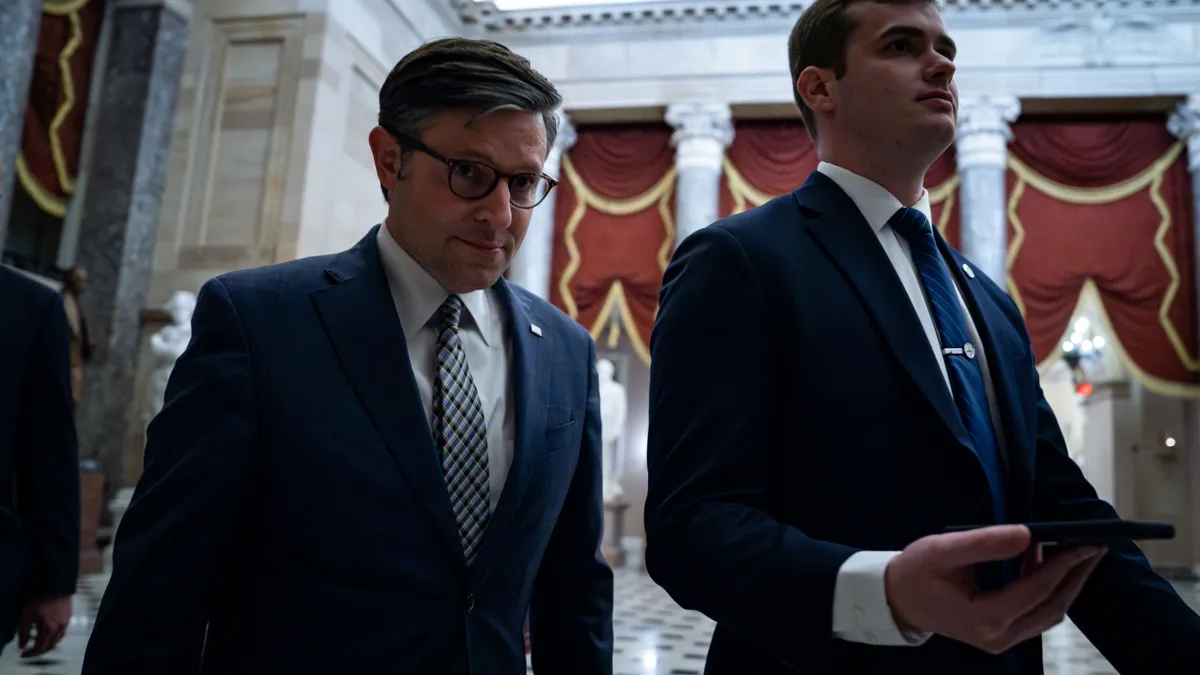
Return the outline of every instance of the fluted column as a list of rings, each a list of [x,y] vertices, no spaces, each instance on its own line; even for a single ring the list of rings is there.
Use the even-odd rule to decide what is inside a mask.
[[[0,253],[3,252],[15,184],[16,162],[22,135],[42,12],[42,0],[0,0]]]
[[[523,244],[511,263],[507,275],[508,280],[521,286],[543,298],[549,299],[556,210],[557,192],[561,187],[554,190],[543,202],[534,209]],[[545,161],[543,172],[562,181],[566,180],[561,170],[562,157],[576,142],[576,133],[566,114],[560,110],[558,136]]]
[[[1180,104],[1168,120],[1168,130],[1173,134],[1187,143],[1188,166],[1190,171],[1193,191],[1194,233],[1194,249],[1196,260],[1200,260],[1200,94],[1193,94]],[[1194,265],[1196,277],[1193,281],[1200,293],[1200,265]]]
[[[676,195],[676,241],[680,242],[692,233],[709,225],[717,219],[720,194],[719,188],[725,149],[732,142],[733,132],[730,107],[726,104],[674,104],[668,108],[665,119],[675,130],[670,141],[676,150],[675,165],[677,170]]]
[[[1005,175],[1007,156],[1007,144],[1011,137],[1010,124],[1019,116],[1020,106],[1017,97],[1001,95],[963,96],[959,103],[956,149],[957,165],[960,179],[961,251],[995,282],[1004,288],[1006,276],[1007,236],[1005,190]]]

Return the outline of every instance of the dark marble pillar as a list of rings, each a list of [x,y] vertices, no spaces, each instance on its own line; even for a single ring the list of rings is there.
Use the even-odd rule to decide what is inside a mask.
[[[175,108],[187,43],[187,20],[169,7],[145,3],[118,5],[111,15],[112,29],[101,90],[92,105],[97,107],[93,159],[89,168],[87,196],[84,200],[77,263],[88,271],[92,285],[81,298],[96,348],[86,370],[84,393],[79,412],[80,455],[99,459],[107,479],[106,501],[116,492],[122,475],[121,462],[131,415],[135,373],[140,337],[140,312],[145,305],[152,274],[154,250],[166,176]]]
[[[42,0],[0,0],[0,253],[4,247],[16,173],[16,159],[19,149],[33,68],[34,55],[38,39],[42,10]]]

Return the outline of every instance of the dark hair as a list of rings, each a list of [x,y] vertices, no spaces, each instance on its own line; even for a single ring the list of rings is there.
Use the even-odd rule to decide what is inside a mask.
[[[793,27],[788,40],[788,54],[794,98],[812,141],[817,142],[817,133],[813,112],[803,101],[796,85],[800,73],[808,67],[831,68],[838,79],[845,75],[847,52],[850,35],[858,23],[858,17],[850,11],[853,5],[868,2],[888,4],[932,3],[936,0],[815,0],[802,13]]]
[[[470,109],[482,112],[508,107],[542,114],[546,131],[548,153],[558,134],[557,108],[562,104],[561,96],[551,82],[532,68],[528,60],[495,41],[454,37],[435,40],[424,44],[401,59],[393,69],[380,90],[378,122],[385,128],[416,138],[430,125],[437,114],[450,109]],[[384,187],[383,194],[386,201],[388,193]]]

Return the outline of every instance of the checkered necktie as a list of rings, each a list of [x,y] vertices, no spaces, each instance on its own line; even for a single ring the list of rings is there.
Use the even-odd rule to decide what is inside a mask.
[[[463,304],[458,295],[450,295],[438,310],[433,322],[438,332],[436,357],[437,369],[433,399],[435,440],[440,452],[442,466],[464,551],[468,564],[473,563],[489,517],[489,473],[485,421],[477,391],[469,370],[459,333]]]

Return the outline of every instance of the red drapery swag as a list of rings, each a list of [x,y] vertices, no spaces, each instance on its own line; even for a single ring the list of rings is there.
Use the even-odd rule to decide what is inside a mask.
[[[608,326],[610,344],[615,344],[619,331],[624,331],[643,360],[649,361],[648,341],[657,311],[658,291],[674,242],[674,152],[670,145],[671,128],[664,124],[580,126],[575,144],[564,157],[555,208],[555,238],[551,277],[551,301],[590,331],[597,340]]]
[[[1196,337],[1192,192],[1182,144],[1169,135],[1162,115],[1139,117],[1023,117],[1013,125],[1007,181],[1009,236],[1010,291],[1025,315],[1035,354],[1040,362],[1056,356],[1082,293],[1096,293],[1125,366],[1144,386],[1164,395],[1193,396],[1200,394],[1197,384]]]
[[[58,218],[64,218],[77,173],[95,53],[104,12],[104,3],[100,0],[45,0],[17,167],[18,176],[23,187],[43,211]]]
[[[800,120],[744,121],[736,124],[734,141],[727,152],[722,180],[719,214],[724,216],[757,206],[771,198],[791,192],[800,186],[819,163],[812,142]],[[939,158],[926,174],[925,184],[930,194],[933,220],[953,247],[957,246],[959,230],[958,225],[957,175],[954,152],[952,147]]]

